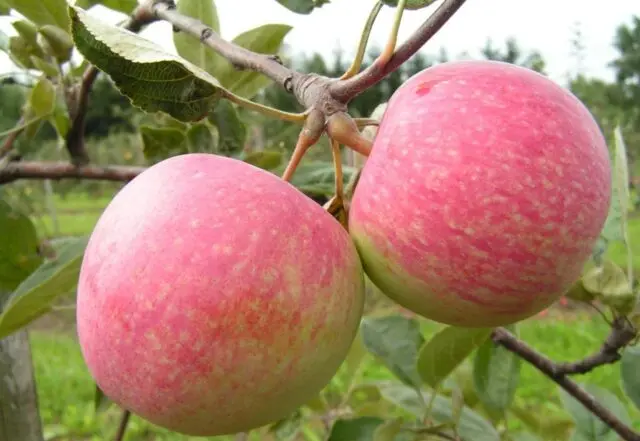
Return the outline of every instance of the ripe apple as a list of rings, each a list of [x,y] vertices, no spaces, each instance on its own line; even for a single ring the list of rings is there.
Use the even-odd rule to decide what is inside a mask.
[[[513,323],[537,314],[558,299],[578,279],[607,217],[611,188],[610,163],[606,143],[592,115],[576,97],[544,76],[522,67],[495,61],[460,61],[441,64],[419,72],[402,85],[390,99],[351,203],[349,228],[369,278],[389,297],[406,308],[434,321],[465,327],[490,327]]]
[[[345,358],[359,326],[364,303],[364,275],[357,251],[346,230],[317,204],[277,176],[238,160],[207,154],[186,154],[158,162],[131,181],[115,196],[101,216],[91,236],[82,263],[77,296],[77,328],[83,356],[96,384],[116,403],[155,424],[187,435],[210,436],[248,431],[287,416],[313,397],[328,383]]]

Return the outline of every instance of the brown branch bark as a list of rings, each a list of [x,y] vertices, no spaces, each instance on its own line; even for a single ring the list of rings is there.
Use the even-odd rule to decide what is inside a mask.
[[[627,346],[634,340],[637,335],[637,331],[626,317],[617,317],[613,323],[610,333],[599,350],[599,351],[577,362],[561,363],[556,363],[556,375],[585,374],[598,367],[607,364],[611,364],[619,361],[621,357],[620,350]]]
[[[558,365],[548,358],[539,353],[524,342],[520,340],[504,328],[496,328],[492,334],[492,338],[495,343],[516,354],[540,371],[561,387],[613,430],[625,441],[640,441],[640,433],[635,432],[632,428],[628,426],[609,410],[601,404],[592,396],[566,375],[560,372]]]
[[[293,78],[302,75],[283,65],[277,58],[270,55],[260,54],[246,49],[224,39],[213,30],[198,20],[181,14],[175,10],[173,3],[168,1],[153,1],[150,5],[157,18],[164,20],[172,24],[174,28],[198,39],[223,57],[238,69],[247,69],[262,73],[291,92]]]
[[[78,166],[65,162],[54,162],[27,161],[23,162],[9,162],[4,168],[0,169],[0,184],[5,184],[20,179],[50,179],[54,180],[74,178],[79,179],[101,180],[110,181],[129,181],[143,171],[145,167],[123,166],[112,166],[104,167],[92,165],[84,165]]]
[[[333,83],[329,89],[331,96],[344,104],[377,83],[394,71],[425,45],[444,25],[458,10],[465,2],[465,0],[445,0],[441,5],[402,45],[398,47],[391,58],[383,65],[374,62],[371,66],[351,78]]]

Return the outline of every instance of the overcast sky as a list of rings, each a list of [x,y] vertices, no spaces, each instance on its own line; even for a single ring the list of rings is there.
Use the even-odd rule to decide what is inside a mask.
[[[562,83],[567,73],[575,69],[575,62],[571,57],[571,38],[575,23],[580,23],[586,55],[583,66],[587,74],[611,79],[612,75],[607,63],[616,55],[612,42],[616,27],[622,23],[630,23],[631,15],[640,15],[640,1],[635,0],[468,0],[458,12],[424,48],[423,52],[436,54],[442,46],[453,56],[465,51],[475,54],[489,37],[499,46],[509,37],[515,37],[524,49],[538,49],[547,62],[549,75]],[[335,0],[309,15],[299,15],[290,12],[273,0],[216,0],[224,37],[230,39],[240,32],[265,23],[284,23],[294,27],[285,41],[294,52],[312,53],[316,50],[329,58],[339,42],[348,55],[352,53],[357,43],[361,29],[374,0]],[[399,36],[402,41],[442,2],[438,1],[434,6],[418,11],[406,11]],[[170,27],[164,23],[157,23],[145,30],[142,34],[174,52]],[[384,43],[393,18],[393,9],[385,7],[378,18],[371,39],[379,45]],[[95,9],[91,11],[113,24],[122,18],[120,14],[105,14],[105,9]],[[0,71],[14,70],[5,56],[0,59]],[[5,22],[0,28],[9,33],[13,30]]]

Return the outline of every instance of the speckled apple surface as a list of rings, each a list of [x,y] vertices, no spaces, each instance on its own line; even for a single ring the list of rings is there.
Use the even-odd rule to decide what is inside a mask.
[[[487,61],[457,61],[434,66],[413,76],[393,94],[380,125],[371,154],[366,163],[352,201],[349,227],[369,277],[389,298],[427,318],[447,324],[471,327],[488,327],[512,323],[534,315],[554,302],[578,279],[606,219],[610,202],[611,174],[607,147],[598,126],[584,105],[563,88],[531,70],[504,63]]]
[[[151,167],[125,186],[112,200],[93,230],[82,264],[77,296],[77,329],[84,359],[97,384],[113,401],[157,425],[189,435],[215,435],[245,431],[281,419],[312,398],[330,381],[345,357],[356,334],[363,308],[364,274],[354,245],[345,229],[314,202],[276,176],[237,160],[202,153],[172,157]]]

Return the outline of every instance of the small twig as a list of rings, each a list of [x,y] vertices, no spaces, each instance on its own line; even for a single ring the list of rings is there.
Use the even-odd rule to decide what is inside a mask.
[[[291,82],[296,72],[283,65],[271,55],[259,54],[225,40],[213,30],[198,20],[181,14],[176,10],[171,2],[159,0],[145,3],[147,7],[151,7],[157,18],[164,20],[172,24],[174,28],[179,30],[198,39],[222,56],[238,69],[246,69],[262,73],[288,90],[287,84]]]
[[[0,158],[5,157],[11,151],[16,140],[20,134],[24,131],[25,127],[21,127],[13,131],[8,135],[0,148]],[[20,118],[16,125],[16,127],[22,126],[24,122],[24,118]]]
[[[621,354],[618,352],[632,342],[638,333],[631,323],[624,317],[618,317],[613,322],[611,331],[599,351],[577,362],[563,363],[556,363],[556,375],[585,374],[598,367],[607,364],[611,364],[620,360]]]
[[[115,436],[114,441],[122,441],[126,432],[127,426],[130,419],[131,413],[127,410],[123,410],[119,425]]]
[[[371,11],[365,23],[354,59],[350,66],[340,78],[342,80],[350,78],[357,74],[360,70],[365,55],[366,49],[374,23],[380,11],[385,4],[381,1],[377,1]]]
[[[398,48],[388,62],[383,64],[374,63],[357,75],[346,80],[335,82],[330,86],[329,91],[332,97],[341,102],[346,102],[376,84],[389,74],[394,71],[424,46],[429,39],[434,36],[465,2],[465,0],[445,0],[437,10]]]
[[[558,374],[558,365],[548,358],[539,353],[522,341],[517,338],[507,330],[503,328],[496,328],[492,334],[492,338],[495,343],[516,354],[532,365],[547,376],[583,405],[618,434],[624,441],[640,441],[640,433],[636,433],[632,428],[628,426],[609,410],[601,404],[592,396],[567,376],[563,374]]]
[[[89,165],[78,166],[65,162],[53,162],[28,161],[24,162],[9,162],[4,168],[0,169],[0,184],[4,184],[10,182],[20,179],[56,179],[70,178],[111,181],[128,181],[132,179],[144,170],[144,167],[126,166],[111,166],[105,167]]]

